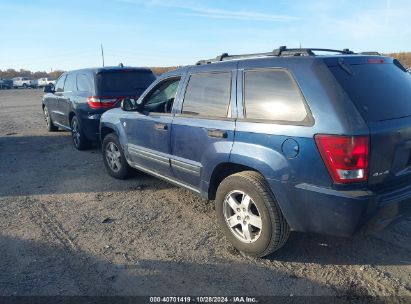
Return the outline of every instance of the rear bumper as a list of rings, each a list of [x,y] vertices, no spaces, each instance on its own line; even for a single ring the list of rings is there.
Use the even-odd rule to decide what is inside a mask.
[[[100,123],[101,114],[92,114],[88,115],[86,114],[81,117],[81,122],[84,134],[89,140],[97,142],[100,141],[99,125]]]
[[[380,230],[400,219],[411,215],[411,184],[403,188],[392,191],[381,193],[363,190],[359,191],[342,191],[305,184],[299,184],[291,186],[282,186],[284,194],[277,198],[281,208],[292,230],[297,231],[317,233],[339,236],[351,236],[358,233]],[[269,181],[271,185],[275,188],[274,181]]]

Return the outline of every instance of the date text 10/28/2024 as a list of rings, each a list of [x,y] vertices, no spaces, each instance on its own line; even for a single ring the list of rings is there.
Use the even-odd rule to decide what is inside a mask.
[[[150,297],[150,303],[258,303],[257,299],[253,297],[245,297],[241,296],[235,297],[219,297],[205,296],[187,297],[168,296],[164,297]]]

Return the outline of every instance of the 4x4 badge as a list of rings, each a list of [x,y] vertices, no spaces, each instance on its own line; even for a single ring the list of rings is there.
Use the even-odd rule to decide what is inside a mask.
[[[381,172],[377,172],[371,175],[374,177],[376,177],[388,174],[391,172],[388,170]]]

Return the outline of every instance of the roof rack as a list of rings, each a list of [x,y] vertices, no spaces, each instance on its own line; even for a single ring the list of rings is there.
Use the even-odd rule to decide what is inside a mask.
[[[344,54],[355,54],[348,49],[338,50],[331,49],[313,48],[293,48],[289,49],[285,46],[280,46],[279,48],[274,50],[270,52],[260,53],[247,54],[237,55],[229,55],[228,53],[224,53],[218,56],[214,59],[199,60],[195,65],[200,65],[207,64],[229,60],[241,59],[250,58],[255,58],[273,56],[316,56],[315,52],[328,52]]]

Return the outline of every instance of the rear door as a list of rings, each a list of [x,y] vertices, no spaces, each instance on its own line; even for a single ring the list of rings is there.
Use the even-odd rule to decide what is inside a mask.
[[[411,180],[411,78],[399,62],[390,58],[376,57],[345,58],[343,65],[331,59],[326,62],[334,76],[360,113],[370,130],[370,143],[369,184],[373,186],[391,185]]]
[[[171,165],[174,177],[197,190],[201,187],[201,177],[205,170],[212,170],[216,163],[228,161],[234,138],[235,120],[232,116],[230,104],[235,103],[236,95],[236,63],[227,64],[222,68],[218,66],[202,67],[195,67],[190,70],[186,78],[186,84],[179,113],[175,115],[172,126],[171,144],[172,150]]]
[[[59,109],[61,113],[62,117],[61,118],[61,124],[69,128],[70,126],[69,118],[69,114],[71,109],[71,104],[72,100],[75,95],[77,90],[76,81],[76,74],[74,73],[68,73],[66,79],[64,87],[64,91],[62,93],[59,97]]]

